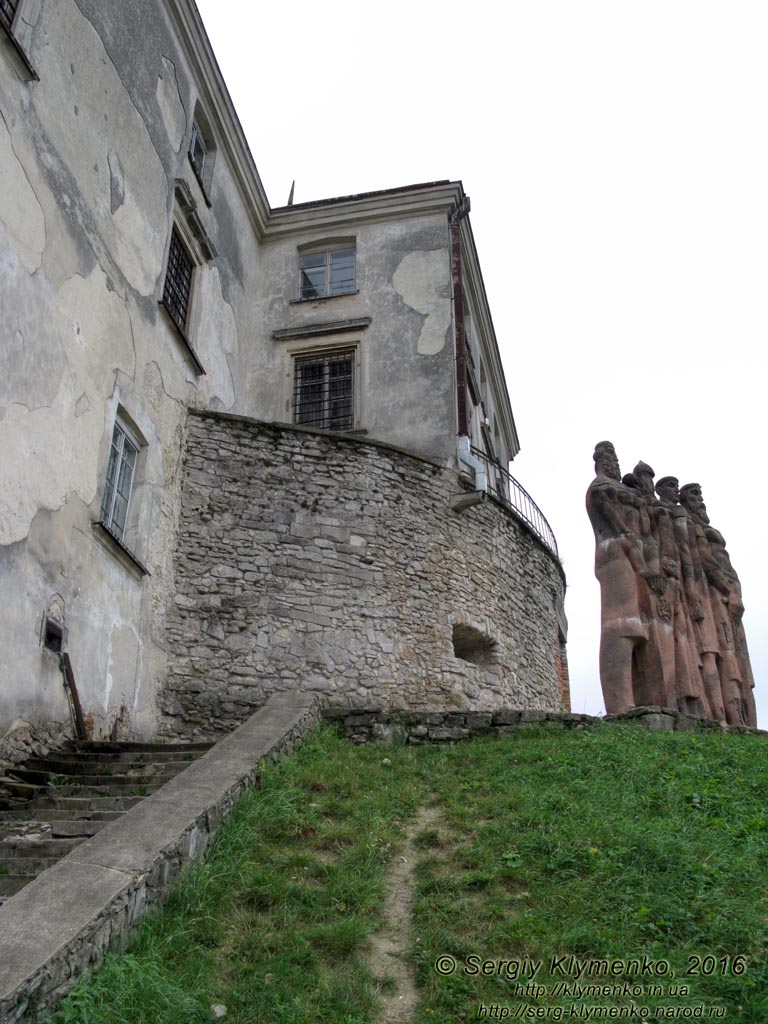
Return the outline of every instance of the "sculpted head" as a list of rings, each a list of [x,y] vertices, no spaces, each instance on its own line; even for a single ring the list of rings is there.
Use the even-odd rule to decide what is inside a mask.
[[[679,486],[679,479],[673,476],[666,476],[661,478],[656,482],[655,489],[661,500],[670,503],[676,504],[680,501]]]
[[[706,506],[704,502],[700,485],[697,483],[689,483],[684,485],[680,489],[680,502],[689,513],[704,522],[708,524],[709,520],[707,514]]]
[[[650,499],[654,499],[654,485],[653,480],[655,472],[649,465],[641,461],[634,467],[633,474],[638,482],[639,489]]]
[[[598,475],[606,476],[618,481],[622,480],[618,461],[614,447],[612,443],[607,441],[603,441],[598,443],[595,447],[594,456],[595,470]]]

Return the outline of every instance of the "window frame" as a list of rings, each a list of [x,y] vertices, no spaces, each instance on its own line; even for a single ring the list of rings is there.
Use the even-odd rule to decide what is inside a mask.
[[[98,517],[93,524],[97,539],[114,556],[137,578],[152,575],[136,552],[143,546],[141,538],[146,537],[148,512],[144,506],[147,493],[149,445],[122,405],[118,405],[115,414],[109,439],[106,468],[103,473]],[[120,470],[126,442],[135,451],[122,524],[115,522],[114,512],[120,477]],[[114,462],[114,474],[110,480],[110,471]]]
[[[214,135],[207,117],[199,101],[196,101],[194,109],[189,145],[187,149],[188,158],[195,177],[200,187],[205,202],[208,207],[212,206],[210,198],[217,148]],[[196,153],[196,143],[202,151],[202,159],[198,160]]]
[[[356,241],[353,237],[334,241],[322,242],[298,248],[298,302],[315,301],[355,294],[357,290],[357,252]],[[351,264],[352,274],[350,286],[334,288],[333,275],[334,257],[339,257],[351,253]],[[305,273],[310,270],[323,270],[322,292],[309,282],[305,284]],[[316,260],[322,258],[322,264],[307,268],[303,261]],[[307,293],[311,287],[313,294]]]
[[[186,243],[178,224],[174,221],[172,225],[163,285],[162,303],[177,329],[188,342],[188,327],[191,317],[195,271],[197,264],[188,244]],[[183,271],[187,281],[179,281],[179,271]]]
[[[338,348],[298,353],[293,356],[293,378],[292,413],[294,425],[308,428],[347,432],[355,429],[357,410],[356,394],[357,372],[355,346],[344,346]],[[333,394],[334,379],[331,372],[334,365],[349,364],[348,374],[338,377],[345,385],[343,394]],[[317,400],[309,400],[302,419],[301,397],[302,391],[316,394],[318,383],[321,390],[319,414],[313,407],[318,405]],[[321,380],[301,381],[299,371],[303,368],[321,367]],[[349,409],[343,416],[333,415],[334,402],[348,403]]]
[[[116,417],[113,427],[101,504],[99,521],[118,542],[127,547],[125,535],[129,525],[129,514],[137,463],[142,446],[133,433],[121,417]],[[123,494],[120,490],[126,447],[134,453],[130,468],[130,477],[127,488],[127,493]],[[125,505],[121,523],[116,520],[115,510],[118,497],[123,498]],[[110,471],[115,466],[114,477],[110,481]]]
[[[167,245],[162,282],[162,291],[159,302],[182,345],[184,351],[193,363],[198,375],[204,375],[206,371],[198,356],[193,344],[195,325],[199,318],[199,276],[205,264],[216,257],[217,251],[208,235],[197,211],[197,205],[191,194],[188,184],[180,178],[175,181],[173,217]],[[183,322],[175,315],[174,302],[168,301],[169,287],[169,273],[172,269],[172,259],[175,240],[190,265],[190,277],[186,298],[186,314]]]

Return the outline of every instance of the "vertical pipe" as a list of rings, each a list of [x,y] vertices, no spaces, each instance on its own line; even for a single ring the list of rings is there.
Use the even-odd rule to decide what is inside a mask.
[[[469,214],[470,207],[469,198],[464,196],[460,205],[455,208],[449,219],[451,231],[451,267],[453,295],[455,337],[456,385],[457,409],[457,435],[462,436],[468,435],[466,344],[465,338],[460,237],[460,221]]]

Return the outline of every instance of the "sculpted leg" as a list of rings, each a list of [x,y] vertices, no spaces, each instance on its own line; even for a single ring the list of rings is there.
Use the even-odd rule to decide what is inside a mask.
[[[636,643],[636,638],[608,634],[604,632],[601,638],[600,651],[600,674],[605,706],[607,714],[620,714],[635,706],[632,684],[632,675],[633,649]]]
[[[707,700],[714,718],[722,724],[727,724],[716,655],[711,652],[702,652],[702,670],[704,687]]]

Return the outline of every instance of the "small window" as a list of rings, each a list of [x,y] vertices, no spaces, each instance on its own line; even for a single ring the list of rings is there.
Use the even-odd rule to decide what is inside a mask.
[[[188,152],[189,160],[207,205],[211,206],[210,195],[213,182],[214,166],[216,155],[216,145],[214,135],[208,118],[201,104],[197,102],[194,109],[190,142]]]
[[[194,121],[189,151],[189,154],[192,165],[199,179],[204,182],[205,165],[207,152],[203,134],[197,122]]]
[[[296,358],[294,378],[294,422],[302,425],[333,430],[351,429],[354,425],[354,351],[346,351]]]
[[[194,263],[175,226],[172,231],[163,296],[163,304],[181,333],[186,337],[191,294]]]
[[[496,641],[486,634],[471,626],[464,624],[453,625],[452,637],[454,656],[459,659],[483,667],[487,667],[495,663]]]
[[[116,422],[112,438],[104,493],[102,501],[100,521],[117,540],[124,543],[130,498],[140,446],[120,422]]]
[[[311,299],[351,293],[355,291],[355,247],[347,247],[325,251],[301,254],[299,258],[300,272],[300,299]]]

